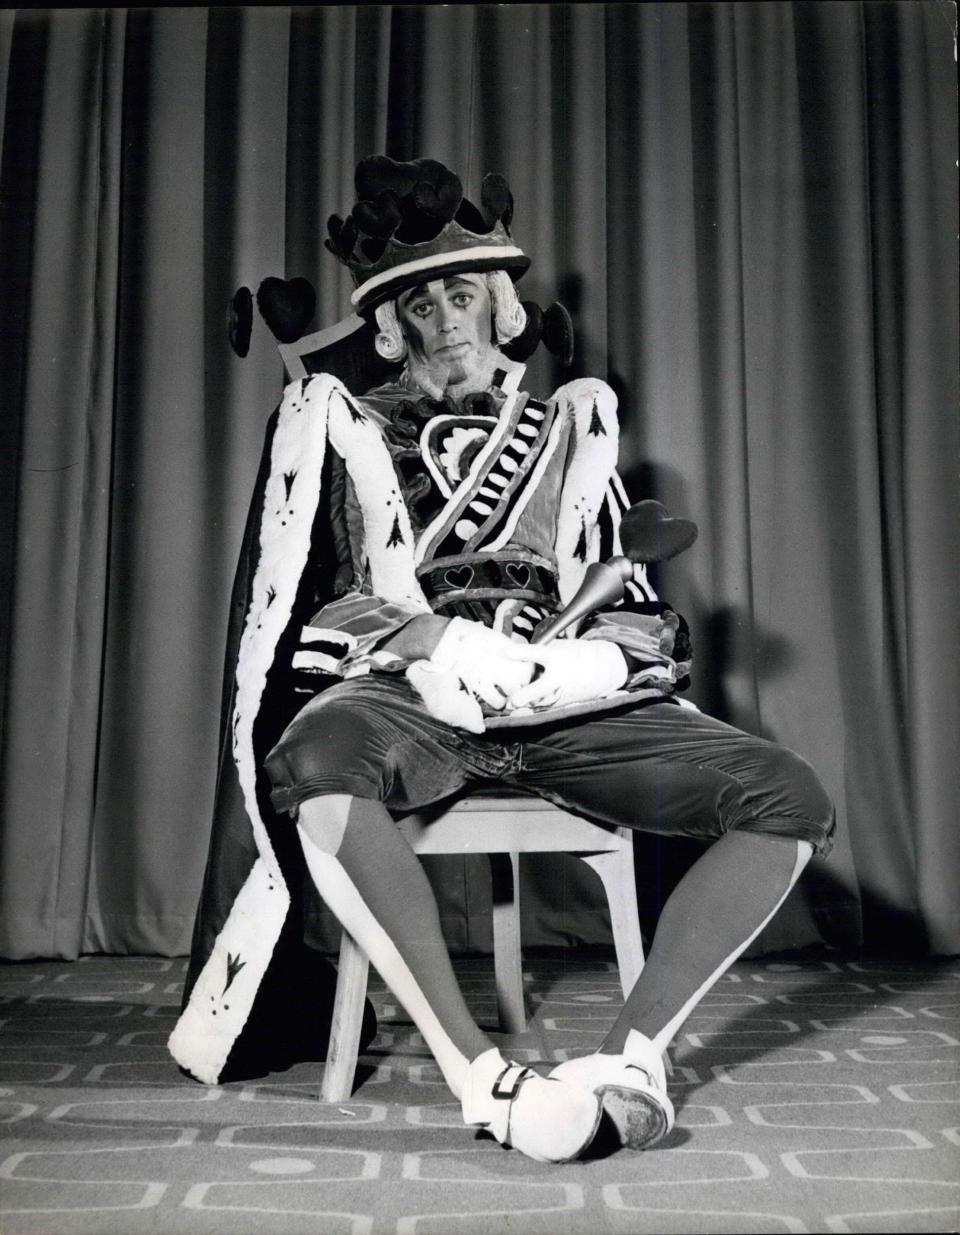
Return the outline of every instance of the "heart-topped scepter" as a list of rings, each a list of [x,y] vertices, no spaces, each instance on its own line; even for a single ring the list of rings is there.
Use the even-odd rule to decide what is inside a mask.
[[[580,587],[567,605],[558,613],[542,621],[536,628],[530,640],[534,645],[549,642],[570,626],[605,604],[615,603],[622,598],[627,583],[633,579],[634,564],[649,564],[670,559],[690,547],[698,536],[698,527],[693,521],[672,517],[661,503],[654,500],[644,500],[630,507],[623,517],[620,526],[620,539],[625,554],[613,556],[603,563],[598,562],[588,565]]]

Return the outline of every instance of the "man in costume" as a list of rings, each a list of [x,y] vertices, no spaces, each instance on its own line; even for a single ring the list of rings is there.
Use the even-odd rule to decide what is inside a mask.
[[[522,368],[503,352],[526,324],[513,284],[530,262],[511,237],[512,200],[502,177],[485,178],[479,208],[463,198],[459,179],[439,163],[372,158],[357,167],[358,202],[347,220],[331,219],[332,250],[354,273],[356,311],[376,318],[380,356],[402,367],[393,379],[359,398],[328,373],[289,384],[274,432],[259,529],[259,547],[236,676],[232,745],[259,854],[196,972],[170,1048],[184,1067],[204,1081],[217,1080],[265,976],[288,915],[291,882],[276,825],[267,828],[258,774],[269,776],[273,809],[293,817],[310,881],[366,953],[421,1030],[466,1121],[539,1160],[566,1161],[585,1151],[605,1114],[625,1146],[644,1149],[664,1137],[674,1121],[662,1063],[664,1050],[697,1003],[776,912],[814,851],[828,852],[834,824],[832,806],[808,765],[793,753],[716,721],[675,697],[690,665],[684,625],[654,594],[640,565],[620,602],[594,614],[550,644],[532,645],[529,636],[577,592],[588,563],[617,552],[624,496],[616,476],[616,399],[604,381],[576,379],[543,402],[521,391]],[[430,885],[392,816],[490,782],[535,794],[609,824],[715,840],[668,898],[643,973],[598,1051],[541,1074],[505,1059],[472,1019],[454,978]],[[303,706],[262,761],[255,757],[254,727],[279,656],[297,670],[337,679]],[[332,594],[302,625],[296,620],[323,522],[337,579]]]

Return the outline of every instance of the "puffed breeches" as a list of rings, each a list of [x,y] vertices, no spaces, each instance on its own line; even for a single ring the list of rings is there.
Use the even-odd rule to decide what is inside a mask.
[[[301,801],[320,795],[343,794],[381,801],[395,813],[418,809],[474,786],[493,784],[535,794],[598,821],[668,835],[716,838],[733,829],[809,841],[821,855],[830,851],[835,823],[834,807],[810,766],[794,752],[671,701],[648,702],[625,710],[530,727],[494,730],[478,736],[457,730],[431,716],[405,679],[373,675],[337,684],[311,700],[293,720],[266,760],[275,808],[295,814]]]

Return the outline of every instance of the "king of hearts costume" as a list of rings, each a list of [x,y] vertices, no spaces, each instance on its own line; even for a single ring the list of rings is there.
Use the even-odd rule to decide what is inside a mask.
[[[183,1009],[168,1045],[186,1071],[208,1084],[315,1055],[328,1030],[333,972],[308,943],[311,906],[317,889],[412,1016],[460,1106],[464,1122],[540,1161],[570,1161],[589,1146],[605,1116],[623,1147],[645,1150],[674,1125],[663,1060],[665,1049],[698,1002],[776,913],[813,853],[830,851],[834,809],[810,766],[793,752],[678,704],[673,695],[689,668],[689,646],[682,620],[654,597],[642,569],[618,554],[621,536],[637,559],[637,536],[646,516],[639,507],[628,512],[616,473],[617,431],[614,395],[601,380],[572,381],[541,402],[524,391],[517,347],[535,319],[519,305],[511,283],[529,264],[509,235],[512,200],[502,177],[484,179],[480,210],[464,199],[458,179],[439,163],[367,159],[357,168],[358,201],[347,220],[331,217],[329,246],[354,274],[356,312],[377,318],[376,352],[388,362],[415,348],[416,358],[394,379],[370,389],[353,364],[323,372],[290,383],[270,428],[235,588],[216,817]],[[470,1015],[448,958],[430,885],[392,817],[492,780],[617,825],[713,841],[666,900],[644,969],[597,1051],[556,1065],[546,1077],[503,1056]],[[581,584],[598,571],[623,582],[623,599],[602,611],[574,605],[573,641],[541,646]]]
[[[524,315],[510,283],[529,263],[508,232],[513,203],[502,177],[484,179],[480,210],[464,199],[457,178],[439,163],[368,159],[357,168],[358,201],[348,219],[331,218],[329,246],[353,271],[357,313],[377,316],[379,355],[400,360],[424,311],[423,357],[381,386],[351,390],[330,371],[292,381],[270,428],[235,587],[216,816],[182,1013],[168,1044],[183,1069],[207,1084],[318,1054],[329,1024],[333,971],[307,941],[316,887],[410,1012],[460,1105],[464,1121],[542,1161],[568,1161],[589,1146],[604,1114],[624,1147],[644,1149],[664,1138],[674,1123],[662,1053],[692,1009],[776,912],[814,851],[829,851],[835,812],[812,770],[798,755],[679,705],[673,695],[690,668],[687,630],[619,551],[639,526],[616,476],[616,400],[604,381],[580,378],[541,401],[526,391],[509,342],[523,336]],[[645,967],[599,1050],[555,1066],[547,1077],[506,1059],[473,1021],[449,964],[429,886],[389,813],[419,808],[492,778],[618,825],[714,840],[666,901]],[[625,595],[601,611],[580,610],[572,645],[530,648],[579,590],[591,563],[615,557]],[[490,379],[458,403],[442,392],[459,369],[429,360],[465,348]],[[459,389],[481,370],[464,364]]]
[[[180,1066],[207,1084],[272,1065],[323,1049],[333,988],[332,970],[303,940],[312,892],[277,793],[271,803],[261,770],[265,755],[302,702],[331,681],[366,674],[406,674],[434,715],[447,720],[460,685],[379,649],[382,642],[419,613],[466,618],[523,639],[575,594],[588,564],[620,552],[618,526],[627,502],[615,470],[618,432],[615,395],[603,381],[579,378],[540,401],[522,389],[523,366],[505,360],[487,392],[437,402],[399,378],[359,397],[328,373],[292,381],[271,424],[243,546],[234,594],[223,712],[225,735],[210,856],[197,922],[183,1011],[168,1044]],[[361,313],[410,284],[411,262],[424,277],[441,278],[452,271],[506,269],[516,276],[529,264],[506,230],[512,205],[503,182],[488,176],[482,197],[485,218],[461,196],[441,206],[436,234],[407,243],[388,237],[378,259],[359,266],[354,302]],[[668,653],[651,651],[651,633],[662,631],[664,612],[639,566],[622,603],[583,624],[579,637],[611,640],[633,653],[632,672],[624,687],[605,698],[565,709],[567,715],[670,696],[689,668],[684,638]],[[410,168],[443,199],[451,174],[423,160]],[[338,257],[354,249],[354,216],[331,222]],[[537,724],[544,714],[528,710],[487,721],[489,726]],[[381,177],[389,161],[366,160],[357,173],[360,197],[364,164]],[[396,196],[380,191],[379,213],[390,215]],[[367,1041],[375,1028],[368,1008]],[[376,230],[359,208],[353,214]]]

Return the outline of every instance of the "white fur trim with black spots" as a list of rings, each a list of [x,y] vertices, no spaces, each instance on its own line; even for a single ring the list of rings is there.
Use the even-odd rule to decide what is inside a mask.
[[[598,558],[597,518],[617,461],[619,428],[616,413],[618,400],[609,385],[598,379],[583,378],[574,380],[560,388],[554,396],[565,419],[573,418],[576,445],[561,493],[556,542],[559,593],[563,603],[567,604],[580,585],[587,565]]]
[[[233,735],[234,760],[259,855],[232,908],[168,1043],[176,1061],[203,1082],[216,1083],[249,1012],[285,920],[290,898],[257,804],[253,728],[279,640],[289,623],[299,584],[309,556],[312,529],[319,500],[327,437],[341,454],[368,514],[367,549],[374,584],[384,597],[431,612],[413,573],[412,534],[389,454],[378,431],[339,380],[325,374],[290,382],[284,393],[272,444],[270,472],[264,495],[257,566],[237,663]]]
[[[189,1001],[169,1040],[169,1049],[179,1063],[200,1080],[215,1084],[245,1023],[283,925],[290,897],[257,805],[253,728],[277,644],[290,619],[299,582],[309,552],[311,532],[320,488],[327,435],[327,405],[307,397],[308,379],[300,379],[287,386],[272,443],[270,475],[265,486],[259,542],[259,558],[238,657],[233,722],[233,752],[245,805],[260,855],[241,890],[190,995]]]

